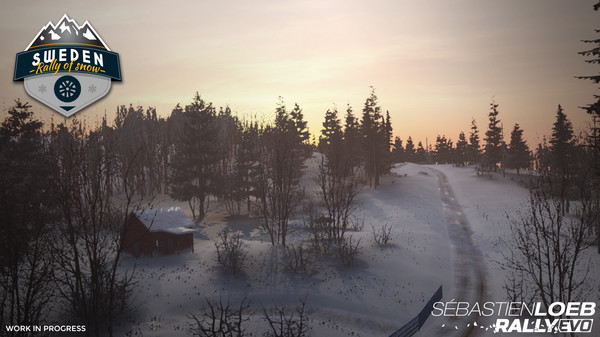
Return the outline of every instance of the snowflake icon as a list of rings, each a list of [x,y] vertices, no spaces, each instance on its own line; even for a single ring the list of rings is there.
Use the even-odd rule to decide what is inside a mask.
[[[96,92],[97,89],[95,85],[90,85],[88,89],[89,92],[92,93]]]
[[[45,85],[40,85],[38,89],[39,92],[43,94],[44,93],[48,90],[47,89]]]

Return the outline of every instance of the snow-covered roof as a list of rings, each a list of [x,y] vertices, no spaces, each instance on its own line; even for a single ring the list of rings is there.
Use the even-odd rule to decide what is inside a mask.
[[[132,211],[142,223],[152,232],[166,232],[176,234],[180,234],[194,231],[193,227],[196,225],[193,222],[183,211],[180,207],[171,207],[167,208],[162,208],[139,210]]]

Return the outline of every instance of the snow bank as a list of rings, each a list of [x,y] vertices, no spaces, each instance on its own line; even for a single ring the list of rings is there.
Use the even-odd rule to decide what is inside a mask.
[[[426,166],[407,164],[395,167],[390,175],[381,178],[381,185],[376,189],[365,187],[359,196],[356,215],[365,225],[361,230],[346,233],[362,243],[358,262],[353,268],[343,268],[335,256],[323,256],[313,259],[306,274],[290,274],[285,268],[285,249],[271,246],[269,239],[260,229],[260,220],[250,217],[227,218],[222,210],[212,211],[195,232],[195,253],[156,258],[124,259],[123,270],[136,269],[140,286],[136,296],[140,311],[131,324],[146,336],[184,336],[190,313],[198,314],[208,299],[230,299],[235,305],[245,297],[250,301],[248,329],[258,337],[267,329],[262,317],[262,308],[283,305],[294,308],[305,298],[313,336],[388,336],[416,316],[440,285],[444,288],[443,302],[455,299],[460,290],[456,278],[454,247],[450,239],[437,179],[432,167],[444,173],[472,229],[474,239],[483,253],[489,274],[489,299],[501,301],[506,299],[502,287],[505,274],[492,263],[498,256],[498,238],[507,235],[506,212],[512,212],[527,200],[527,189],[509,180],[477,176],[472,168],[457,168],[449,166]],[[248,253],[243,278],[236,279],[223,275],[217,264],[213,240],[224,227],[241,233]],[[312,181],[320,158],[314,157],[307,161],[303,180],[307,187],[307,196],[314,195],[317,187]],[[378,228],[383,225],[392,227],[392,243],[385,247],[375,245],[371,227]],[[445,332],[441,327],[446,321],[431,316],[419,336],[437,336]],[[299,216],[291,222],[290,244],[297,244],[308,238]],[[183,203],[165,200],[164,205],[186,207]]]

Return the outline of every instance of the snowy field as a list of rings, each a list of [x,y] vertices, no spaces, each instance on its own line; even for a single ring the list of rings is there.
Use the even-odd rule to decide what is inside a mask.
[[[190,314],[199,314],[207,299],[231,301],[235,306],[246,297],[251,307],[245,312],[251,316],[246,328],[259,337],[268,328],[262,317],[262,309],[284,305],[293,309],[305,300],[312,336],[388,336],[416,316],[441,284],[444,291],[443,301],[474,301],[478,300],[505,301],[504,275],[493,261],[498,259],[498,238],[508,234],[506,214],[512,213],[526,202],[529,192],[517,183],[508,179],[477,176],[472,168],[405,164],[396,166],[390,175],[382,177],[381,185],[376,189],[365,187],[359,196],[357,218],[364,220],[364,229],[347,233],[356,240],[360,239],[361,251],[355,267],[343,268],[335,256],[321,258],[312,262],[306,273],[294,274],[287,271],[284,259],[285,250],[272,246],[268,237],[260,228],[258,219],[245,217],[229,218],[218,207],[214,207],[195,233],[194,253],[150,258],[125,258],[122,265],[123,270],[136,268],[139,284],[135,297],[137,315],[123,334],[150,336],[185,336]],[[237,278],[223,275],[217,264],[213,240],[224,227],[243,233],[244,247],[248,252],[243,275]],[[449,322],[440,317],[430,317],[417,336],[463,335],[471,321]],[[379,227],[386,224],[392,227],[392,244],[386,247],[375,245],[371,226]],[[291,223],[292,230],[288,242],[294,244],[307,238],[300,216]],[[316,187],[311,181],[313,163],[309,163],[304,181],[307,185],[306,196],[310,197]],[[191,215],[187,204],[175,202],[163,196],[155,207],[179,206]],[[487,323],[480,321],[478,335],[486,336],[494,334],[482,328]],[[600,272],[597,263],[590,278],[598,283]],[[455,231],[453,226],[460,226],[464,232]],[[598,293],[592,300],[599,302]]]

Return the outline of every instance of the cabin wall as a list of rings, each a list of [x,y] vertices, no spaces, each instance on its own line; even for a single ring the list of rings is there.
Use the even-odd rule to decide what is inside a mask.
[[[122,251],[133,256],[155,256],[193,252],[193,233],[187,233],[177,234],[166,232],[155,232],[149,231],[135,215],[132,215],[123,229],[122,232],[124,242]]]

